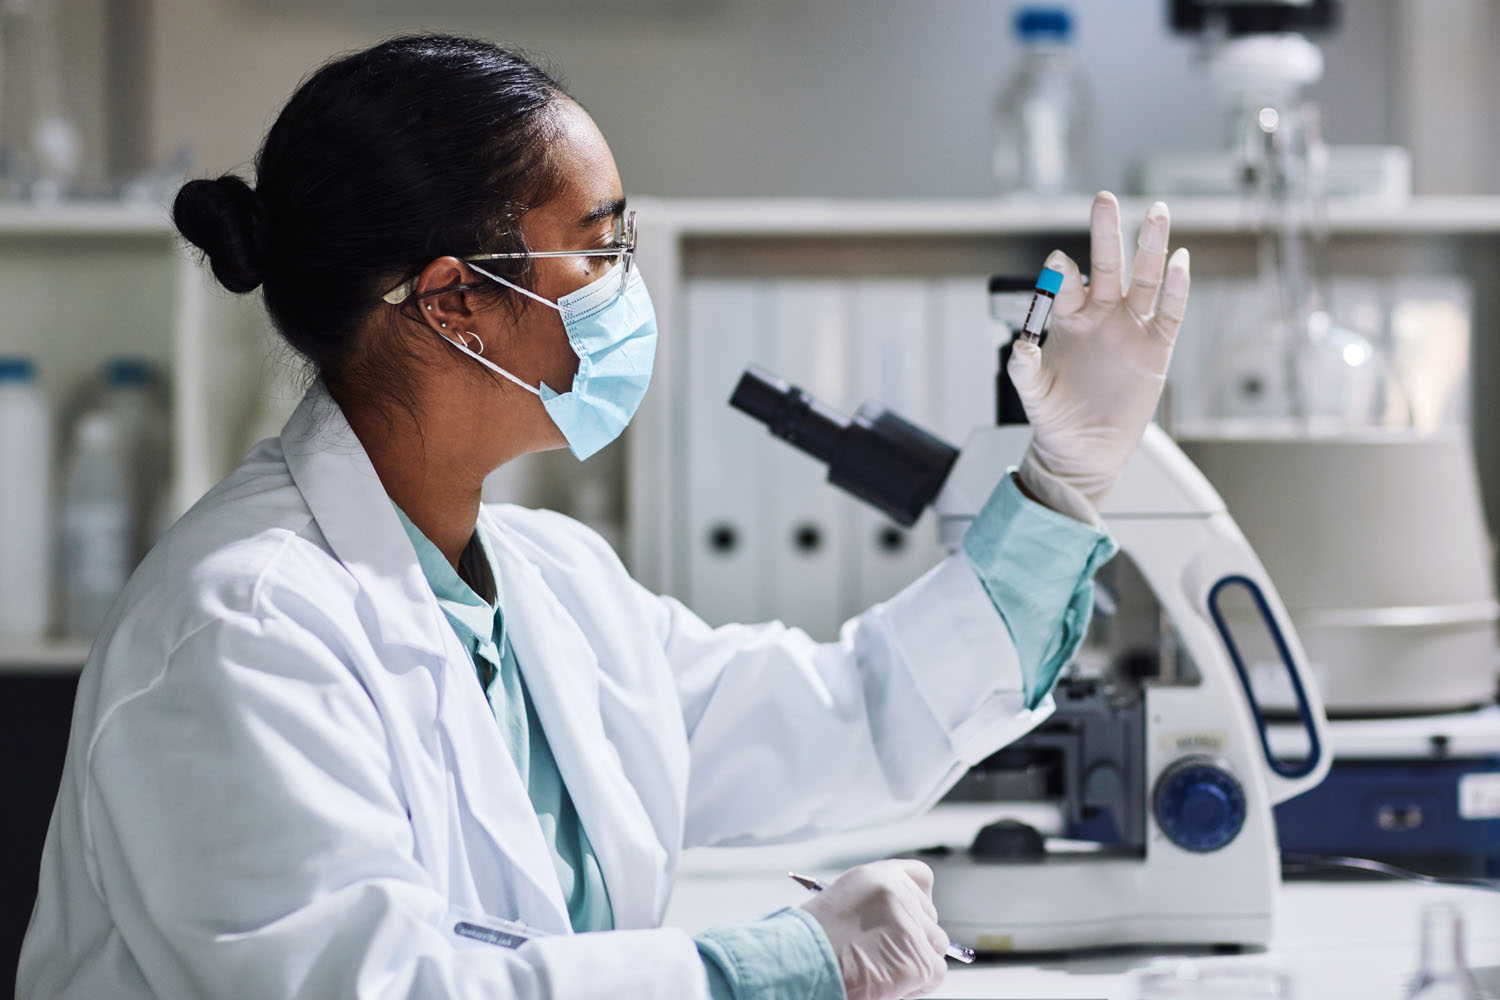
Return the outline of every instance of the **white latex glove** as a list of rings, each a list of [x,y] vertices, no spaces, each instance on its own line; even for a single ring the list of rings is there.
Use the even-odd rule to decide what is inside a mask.
[[[1022,486],[1045,505],[1087,523],[1097,523],[1099,505],[1138,444],[1154,412],[1164,384],[1171,352],[1185,311],[1189,288],[1189,254],[1181,247],[1167,260],[1170,219],[1165,203],[1154,202],[1141,229],[1129,287],[1125,286],[1119,204],[1111,193],[1097,195],[1091,214],[1091,282],[1085,290],[1077,265],[1060,250],[1049,255],[1045,264],[1065,276],[1052,308],[1044,347],[1017,340],[1008,369],[1033,429],[1033,437],[1017,473]]]
[[[837,957],[848,1000],[888,1000],[931,993],[941,985],[946,972],[945,952],[950,941],[939,925],[931,896],[932,870],[920,861],[900,859],[863,864],[848,871],[802,906],[820,923]]]

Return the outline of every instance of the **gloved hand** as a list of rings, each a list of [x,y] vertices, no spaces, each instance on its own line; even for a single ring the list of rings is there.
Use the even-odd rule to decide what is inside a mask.
[[[1119,205],[1113,195],[1104,191],[1093,202],[1091,221],[1091,283],[1085,290],[1077,265],[1059,250],[1048,256],[1046,266],[1064,274],[1051,313],[1044,347],[1018,340],[1007,368],[1033,428],[1033,438],[1017,473],[1022,487],[1045,505],[1087,523],[1097,523],[1099,506],[1142,437],[1162,391],[1172,349],[1183,317],[1189,291],[1189,254],[1180,247],[1167,263],[1170,218],[1165,203],[1152,204],[1141,230],[1129,288],[1125,289]]]
[[[930,993],[941,985],[946,972],[945,952],[949,942],[946,934],[939,926],[931,898],[932,870],[920,861],[900,859],[875,862],[852,868],[802,906],[820,923],[837,957],[848,1000],[887,1000]]]

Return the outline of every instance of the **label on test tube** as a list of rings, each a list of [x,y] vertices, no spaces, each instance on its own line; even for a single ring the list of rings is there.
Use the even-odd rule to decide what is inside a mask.
[[[1031,305],[1018,337],[1033,343],[1040,342],[1056,293],[1060,290],[1063,279],[1062,273],[1050,268],[1043,268],[1037,280]]]

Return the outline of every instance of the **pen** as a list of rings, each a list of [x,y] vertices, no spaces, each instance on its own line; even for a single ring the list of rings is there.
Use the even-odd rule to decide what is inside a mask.
[[[973,963],[975,959],[975,951],[970,948],[950,942],[946,952],[947,956],[967,964]],[[788,876],[811,892],[822,892],[825,887],[822,883],[813,878],[788,871]]]

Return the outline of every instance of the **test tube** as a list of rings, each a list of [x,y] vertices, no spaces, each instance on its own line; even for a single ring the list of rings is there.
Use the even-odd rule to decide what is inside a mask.
[[[1040,342],[1056,293],[1060,290],[1063,280],[1062,272],[1044,267],[1037,280],[1031,305],[1021,329],[1017,335],[1017,339],[1023,339],[1034,344]]]

